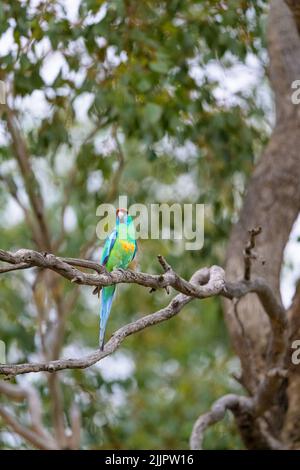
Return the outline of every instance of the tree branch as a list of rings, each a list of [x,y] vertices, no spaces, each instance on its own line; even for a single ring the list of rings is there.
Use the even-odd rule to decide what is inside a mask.
[[[0,410],[0,414],[2,417],[16,432],[24,437],[36,447],[44,449],[54,449],[59,447],[51,435],[43,426],[42,417],[42,409],[40,399],[37,392],[32,386],[28,385],[26,387],[12,384],[0,380],[0,393],[15,401],[22,401],[26,400],[28,404],[28,408],[31,420],[31,430],[24,427],[19,423],[2,407]]]
[[[208,427],[213,425],[222,420],[225,415],[227,410],[231,410],[233,413],[237,414],[243,410],[243,412],[248,411],[250,414],[252,411],[252,400],[246,397],[230,394],[222,397],[215,402],[212,407],[210,411],[200,416],[194,424],[190,439],[190,446],[191,450],[202,450],[202,446],[204,437],[204,433]]]
[[[178,276],[172,269],[167,270],[164,274],[154,275],[127,270],[116,270],[112,272],[107,272],[104,267],[92,261],[68,258],[60,258],[48,253],[42,253],[32,250],[21,249],[14,254],[0,249],[0,260],[10,264],[17,265],[24,264],[24,268],[35,267],[52,270],[72,282],[77,284],[97,287],[101,287],[114,284],[125,283],[133,283],[156,289],[168,287],[172,287],[183,294],[198,298],[205,298],[222,293],[226,294],[224,276],[224,272],[222,268],[214,266],[201,272],[202,285],[198,286],[191,283]],[[85,273],[74,267],[75,265],[80,267],[94,269],[98,274]]]
[[[261,428],[260,418],[271,405],[276,393],[286,376],[286,372],[283,368],[287,345],[288,329],[285,309],[272,290],[264,280],[260,278],[252,280],[245,279],[238,282],[225,282],[225,274],[222,268],[217,266],[199,269],[188,282],[179,276],[162,256],[158,256],[158,260],[164,271],[161,275],[156,275],[120,270],[109,272],[102,266],[92,261],[78,259],[57,257],[51,254],[22,249],[15,253],[0,250],[0,260],[20,269],[26,269],[36,267],[53,271],[72,282],[82,285],[93,286],[97,288],[108,285],[122,283],[135,283],[153,289],[172,287],[179,292],[166,307],[152,314],[141,318],[117,330],[106,344],[103,351],[97,350],[83,358],[57,359],[39,363],[7,364],[0,365],[0,375],[13,376],[30,372],[54,372],[66,369],[86,368],[98,362],[115,351],[126,337],[154,325],[167,320],[178,314],[186,304],[197,298],[201,299],[220,295],[232,299],[239,299],[250,293],[256,293],[269,319],[271,328],[271,336],[268,354],[267,372],[261,380],[254,395],[250,397],[242,397],[231,395],[224,397],[217,401],[210,412],[199,418],[195,424],[191,438],[192,449],[201,448],[205,429],[223,418],[227,409],[232,410],[238,422],[246,418]],[[279,446],[274,436],[268,434],[268,430],[259,429],[262,439],[268,439],[268,446]],[[251,257],[254,242],[250,240],[245,260]],[[65,440],[63,424],[56,427],[60,430],[61,439]],[[92,274],[84,272],[77,268],[95,270]],[[75,423],[76,432],[75,441],[78,440],[78,424]]]
[[[51,242],[49,230],[46,220],[44,210],[44,204],[38,183],[31,165],[26,143],[20,129],[14,113],[7,105],[6,107],[7,126],[10,134],[15,152],[14,153],[19,166],[20,172],[21,173],[33,212],[40,230],[41,237],[38,237],[42,244],[41,248],[51,249]]]
[[[0,374],[8,376],[13,376],[30,372],[38,372],[42,371],[53,372],[66,369],[81,369],[86,368],[98,362],[107,356],[111,354],[117,349],[127,336],[138,332],[150,326],[152,326],[167,320],[179,313],[184,306],[192,300],[192,298],[179,293],[166,307],[152,314],[143,317],[134,322],[130,323],[116,331],[111,338],[106,344],[103,351],[99,349],[88,355],[81,358],[62,359],[53,361],[38,363],[32,363],[12,365],[0,364]]]
[[[44,450],[54,450],[58,448],[57,445],[53,445],[53,443],[44,438],[35,432],[26,427],[22,425],[6,410],[2,407],[0,407],[0,416],[16,433],[24,438],[33,445],[39,449]]]
[[[217,400],[212,406],[210,411],[200,416],[194,424],[190,439],[190,446],[191,450],[203,450],[203,444],[204,434],[207,428],[215,424],[220,421],[225,417],[226,411],[231,411],[235,417],[237,421],[245,421],[245,417],[249,417],[252,419],[254,411],[254,401],[251,397],[246,397],[233,394],[228,394]],[[282,443],[272,436],[266,428],[263,421],[259,420],[260,431],[269,448],[276,450],[282,450],[286,448]]]
[[[189,282],[179,276],[172,268],[163,257],[159,256],[158,259],[164,270],[164,274],[154,275],[129,271],[118,270],[111,272],[107,272],[104,267],[91,261],[68,258],[60,258],[51,254],[41,253],[31,250],[20,250],[14,254],[0,249],[0,260],[18,266],[23,263],[25,267],[37,267],[54,271],[70,281],[83,285],[87,285],[99,287],[107,285],[122,283],[135,283],[143,286],[157,289],[168,287],[172,287],[180,293],[164,308],[150,315],[141,318],[119,329],[108,342],[103,351],[98,350],[82,358],[54,360],[40,363],[11,365],[0,365],[0,373],[6,375],[12,375],[43,371],[53,372],[65,369],[89,367],[115,351],[127,336],[168,319],[179,313],[184,306],[195,298],[201,299],[219,295],[232,299],[241,297],[250,292],[256,292],[271,322],[273,334],[272,349],[272,365],[278,365],[278,359],[285,347],[285,337],[283,333],[286,326],[285,311],[267,284],[261,279],[249,281],[242,281],[235,283],[225,283],[225,274],[222,268],[217,266],[201,269],[194,274]],[[85,273],[74,267],[74,265],[95,270],[96,274]]]
[[[288,333],[286,311],[274,295],[273,292],[263,279],[257,279],[253,281],[243,281],[239,283],[226,283],[226,290],[235,298],[240,298],[247,293],[251,292],[255,292],[259,298],[265,312],[268,316],[271,328],[271,336],[267,364],[268,369],[259,384],[255,393],[252,397],[243,397],[236,395],[227,395],[219,399],[213,406],[211,411],[199,417],[194,425],[190,440],[191,449],[202,449],[202,445],[204,432],[208,427],[223,419],[227,410],[231,410],[237,421],[244,421],[246,416],[248,416],[248,427],[251,422],[259,425],[262,438],[267,440],[269,448],[279,449],[283,447],[281,443],[277,440],[265,430],[261,428],[261,424],[257,419],[265,413],[273,404],[274,398],[281,385],[287,376],[287,372],[284,368],[286,353],[288,345]]]

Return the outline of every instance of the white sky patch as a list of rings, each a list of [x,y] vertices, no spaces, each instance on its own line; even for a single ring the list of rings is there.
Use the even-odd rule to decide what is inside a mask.
[[[72,70],[67,72],[67,76],[69,80],[70,80],[75,84],[76,88],[80,88],[82,85],[86,77],[86,70],[82,67],[77,71]]]
[[[94,349],[86,347],[81,346],[83,345],[75,344],[69,344],[63,348],[63,353],[62,357],[67,358],[77,358],[85,356],[94,352]]]
[[[21,438],[15,433],[11,433],[8,431],[0,431],[3,441],[3,443],[6,443],[8,447],[15,447],[16,450],[20,450],[24,444]],[[3,450],[5,449],[3,448],[2,448]]]
[[[103,178],[103,174],[101,170],[96,170],[98,171],[94,171],[89,174],[87,184],[87,189],[89,193],[94,193],[100,190],[104,180]]]
[[[101,395],[101,401],[105,402],[107,410],[109,410],[109,414],[106,412],[106,416],[102,415],[102,420],[99,413],[94,421],[94,422],[99,424],[103,426],[107,423],[115,423],[118,414],[118,410],[126,408],[127,400],[127,394],[123,387],[117,383],[113,383],[109,391],[106,387],[102,387],[98,392],[99,398]]]
[[[35,175],[38,180],[41,190],[44,202],[46,207],[49,207],[58,200],[59,196],[51,178],[52,174],[47,162],[46,158],[41,157],[33,160],[33,168]]]
[[[100,23],[105,16],[106,16],[108,4],[104,3],[96,14],[89,13],[86,18],[84,22],[84,25],[91,25]]]
[[[27,386],[25,385],[29,384],[45,382],[45,380],[42,376],[41,374],[31,373],[28,374],[20,375],[17,377],[17,381],[18,385],[23,386]],[[41,360],[41,358],[42,357],[38,356],[34,359],[39,360]]]
[[[56,51],[46,57],[40,69],[40,74],[45,83],[49,86],[53,84],[59,73],[61,71],[67,75],[69,69],[68,65],[63,56],[60,52]]]
[[[190,158],[194,158],[198,155],[199,151],[199,150],[193,142],[191,142],[187,141],[184,146],[176,146],[174,149],[174,153],[176,157],[179,161],[186,161],[190,159]]]
[[[185,199],[191,200],[189,199],[194,199],[198,196],[199,192],[199,188],[198,187],[195,183],[191,174],[187,173],[179,176],[173,188],[174,191],[176,196],[175,196],[178,200],[187,198]]]
[[[81,1],[82,0],[63,0],[64,7],[65,7],[68,19],[72,22],[76,22],[78,19],[79,8]]]
[[[71,170],[74,164],[75,156],[75,152],[70,149],[66,144],[62,144],[56,154],[55,159],[55,171],[57,175],[62,176],[67,176],[68,174]]]
[[[3,123],[0,123],[0,146],[4,146],[8,144],[8,138],[7,133],[4,127]]]
[[[117,51],[117,50],[116,46],[110,46],[107,48],[106,55],[106,60],[109,66],[112,67],[117,67],[120,63],[125,62],[127,61],[128,57],[127,58],[127,54],[125,51],[121,51],[120,55]]]
[[[51,50],[51,43],[48,37],[44,36],[40,41],[34,43],[34,45],[33,45],[35,53],[38,59],[40,59]]]
[[[37,8],[41,3],[45,3],[45,0],[31,0],[30,3],[30,7],[33,8]],[[27,3],[23,0],[22,3],[24,4]]]
[[[105,38],[101,36],[102,37],[99,37],[95,38],[95,41],[99,48],[103,48],[107,45],[107,41],[106,38]]]
[[[200,88],[203,83],[206,76],[211,81],[215,81],[219,83],[219,86],[214,90],[215,97],[220,104],[224,104],[231,105],[239,103],[238,93],[250,91],[259,83],[264,73],[261,63],[257,57],[252,54],[248,54],[245,63],[235,61],[231,67],[225,68],[220,61],[212,61],[203,68],[199,63],[199,59],[196,57],[189,61],[190,70],[190,74]],[[234,59],[229,53],[228,58],[234,62]]]
[[[199,194],[199,189],[194,180],[193,175],[186,173],[180,175],[174,183],[169,185],[153,180],[152,185],[152,191],[155,196],[155,200],[160,203],[168,201],[180,202],[185,199],[190,201],[192,200],[196,200]]]
[[[2,57],[6,55],[11,51],[17,48],[17,47],[14,42],[13,33],[13,29],[14,28],[10,27],[1,35],[0,40],[0,57]]]
[[[95,149],[97,153],[106,156],[110,155],[113,151],[117,150],[117,145],[115,141],[109,133],[109,131],[105,131],[98,135],[94,141]]]
[[[135,369],[134,361],[126,354],[122,352],[118,351],[112,356],[107,356],[100,362],[95,366],[100,370],[103,377],[106,382],[117,380],[125,380],[131,377]]]
[[[189,141],[184,142],[184,144],[179,146],[177,142],[173,139],[171,139],[167,136],[164,136],[159,143],[155,146],[155,150],[158,155],[165,153],[175,155],[176,159],[183,162],[187,162],[191,159],[195,159],[199,153],[199,149],[193,142]]]
[[[281,293],[284,306],[288,308],[291,303],[292,299],[295,292],[296,281],[300,278],[300,242],[296,240],[300,237],[300,214],[295,223],[293,228],[288,242],[284,252],[284,265],[282,269],[281,276]]]
[[[24,356],[22,351],[19,347],[17,338],[16,340],[15,338],[10,344],[10,346],[7,351],[7,363],[17,363],[21,361]],[[22,311],[20,311],[19,314],[22,315]]]
[[[10,198],[9,199],[6,208],[3,215],[2,213],[2,217],[1,224],[4,227],[11,227],[19,223],[23,220],[24,216],[23,212],[19,205],[16,203],[14,199]]]
[[[66,232],[70,233],[71,232],[75,230],[77,226],[77,218],[75,210],[70,206],[68,206],[65,211],[64,218],[64,225]]]
[[[40,120],[50,115],[51,111],[51,107],[47,101],[44,92],[40,90],[34,90],[31,94],[26,96],[23,98],[18,97],[15,101],[17,107],[22,113],[25,117],[26,125],[34,125],[34,121]]]
[[[93,251],[92,255],[92,259],[98,263],[101,258],[101,256],[103,248],[103,243],[102,241],[102,246],[100,246]]]
[[[85,92],[80,95],[74,100],[74,106],[76,117],[76,119],[80,122],[85,122],[89,119],[88,116],[88,111],[94,100],[94,94],[92,93]]]

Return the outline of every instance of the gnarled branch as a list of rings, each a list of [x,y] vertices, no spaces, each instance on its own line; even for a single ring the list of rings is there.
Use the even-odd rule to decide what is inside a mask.
[[[164,308],[152,314],[141,318],[119,329],[108,342],[103,351],[98,350],[82,358],[59,359],[46,362],[11,365],[6,364],[0,365],[0,373],[8,376],[43,371],[53,372],[65,369],[89,367],[115,351],[127,336],[168,319],[179,313],[184,306],[195,298],[201,299],[219,295],[232,299],[241,297],[250,292],[256,292],[270,319],[273,333],[272,356],[276,353],[276,357],[281,354],[285,346],[285,340],[282,334],[285,328],[285,311],[267,284],[261,279],[250,281],[242,281],[235,283],[226,283],[223,268],[216,266],[201,269],[194,274],[189,282],[181,278],[172,268],[162,256],[157,257],[164,271],[163,275],[154,275],[130,271],[118,270],[108,273],[103,266],[91,261],[69,258],[60,258],[48,253],[42,253],[31,250],[20,250],[14,254],[0,249],[0,260],[18,267],[22,264],[26,268],[37,267],[54,271],[68,280],[79,284],[100,287],[113,284],[124,283],[134,283],[154,289],[172,287],[180,293]],[[92,269],[97,272],[92,274],[81,271],[73,266]]]

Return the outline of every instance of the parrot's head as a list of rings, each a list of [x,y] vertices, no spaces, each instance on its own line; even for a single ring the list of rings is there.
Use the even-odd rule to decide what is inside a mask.
[[[127,210],[122,208],[118,208],[116,212],[117,224],[122,223],[127,224],[130,218],[130,217]]]

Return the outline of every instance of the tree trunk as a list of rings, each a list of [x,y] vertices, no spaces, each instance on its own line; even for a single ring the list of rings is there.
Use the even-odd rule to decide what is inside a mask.
[[[264,265],[258,261],[253,262],[252,276],[263,276],[280,297],[279,291],[283,254],[291,230],[300,210],[300,106],[292,104],[291,97],[293,90],[290,86],[294,80],[300,79],[300,39],[297,22],[299,18],[299,1],[293,0],[273,0],[270,6],[267,35],[270,62],[269,75],[274,95],[276,110],[276,124],[268,144],[259,161],[248,186],[239,220],[233,228],[228,245],[226,267],[227,280],[238,280],[244,275],[243,250],[248,238],[248,230],[257,226],[262,226],[262,233],[257,237],[256,250],[265,260]],[[242,383],[252,395],[264,373],[267,363],[268,338],[270,329],[268,319],[254,294],[249,294],[237,304],[235,313],[231,302],[224,301],[225,317],[236,352],[240,358],[242,367]],[[288,445],[300,448],[300,380],[299,371],[290,370],[288,377],[270,405],[269,413],[265,415],[270,434]],[[247,448],[255,448],[268,447],[257,428],[255,420],[247,426],[239,426]],[[238,317],[243,325],[243,335]],[[291,363],[288,357],[287,364]]]

